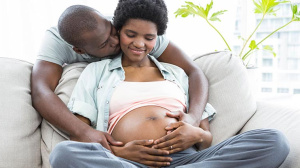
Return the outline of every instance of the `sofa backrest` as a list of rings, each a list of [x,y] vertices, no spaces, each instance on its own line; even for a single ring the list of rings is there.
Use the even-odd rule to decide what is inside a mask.
[[[0,58],[0,134],[0,168],[37,168],[41,167],[41,160],[40,143],[41,139],[40,124],[42,119],[32,106],[31,98],[30,79],[33,64],[27,62],[8,58]]]
[[[195,63],[200,67],[206,76],[208,80],[209,84],[209,98],[208,102],[216,109],[217,113],[214,120],[212,120],[210,125],[213,136],[213,144],[218,143],[238,133],[255,112],[257,107],[250,85],[247,71],[243,63],[239,57],[233,55],[229,52],[221,51],[223,52],[215,52],[203,55],[197,56],[194,59]]]
[[[86,66],[88,64],[86,63],[80,62],[82,63],[76,63],[68,65],[63,67],[63,73],[58,85],[55,90],[55,93],[66,105],[68,102],[74,87],[81,73]],[[50,168],[49,157],[50,153],[59,142],[69,139],[68,135],[62,131],[58,129],[45,120],[43,120],[42,123],[41,127],[42,139],[41,149],[42,153],[43,168]]]

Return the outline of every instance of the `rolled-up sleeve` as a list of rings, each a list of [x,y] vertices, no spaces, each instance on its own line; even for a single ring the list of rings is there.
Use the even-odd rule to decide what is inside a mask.
[[[209,121],[211,121],[214,117],[216,113],[216,111],[211,104],[207,103],[203,113],[202,116],[202,120],[208,118]]]
[[[97,124],[97,117],[98,115],[96,102],[97,102],[96,92],[97,92],[97,81],[94,74],[94,66],[90,63],[84,70],[78,80],[75,86],[69,101],[68,106],[69,110],[73,112],[74,114],[78,114],[90,120],[92,126],[95,128]]]
[[[95,128],[97,124],[97,109],[93,106],[89,104],[82,101],[77,101],[74,99],[69,101],[68,108],[74,113],[82,116],[89,119],[91,123],[92,127],[94,127]]]

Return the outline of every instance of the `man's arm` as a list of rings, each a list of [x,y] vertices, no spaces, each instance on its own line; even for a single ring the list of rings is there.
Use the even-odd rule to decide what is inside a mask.
[[[195,126],[199,126],[201,121],[202,114],[207,103],[208,97],[208,82],[204,74],[200,68],[198,68],[196,64],[181,50],[171,42],[170,42],[165,50],[162,54],[158,59],[159,61],[164,62],[165,62],[176,65],[180,67],[185,71],[189,78],[189,111],[188,109],[190,116],[188,117],[183,117],[183,120]],[[183,116],[178,116],[181,117]]]
[[[83,122],[74,115],[54,92],[55,89],[58,84],[62,74],[62,66],[52,63],[46,61],[38,60],[34,65],[31,78],[31,83],[32,97],[33,105],[38,112],[48,121],[55,126],[68,133],[71,140],[79,141],[84,142],[97,142],[101,144],[108,149],[110,149],[106,138],[103,133],[92,128],[88,125]],[[109,142],[115,145],[120,145],[119,143],[115,143],[115,141],[111,141]]]

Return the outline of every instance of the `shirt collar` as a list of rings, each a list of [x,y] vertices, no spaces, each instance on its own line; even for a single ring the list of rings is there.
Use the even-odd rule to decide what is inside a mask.
[[[113,70],[118,68],[122,68],[122,57],[123,53],[118,54],[116,57],[115,56],[109,64],[109,70]],[[150,61],[153,61],[160,71],[163,76],[164,76],[164,72],[166,73],[170,73],[164,66],[163,67],[161,63],[159,63],[159,62],[154,56],[150,55],[147,56],[152,60]]]
[[[120,53],[112,59],[112,60],[109,64],[109,69],[110,71],[118,68],[122,68],[122,55],[123,53],[122,52]]]

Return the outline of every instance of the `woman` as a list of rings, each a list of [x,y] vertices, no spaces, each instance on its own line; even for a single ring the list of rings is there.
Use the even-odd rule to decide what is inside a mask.
[[[188,80],[182,69],[173,65],[157,62],[157,60],[148,54],[152,49],[156,40],[156,36],[164,33],[166,29],[167,17],[167,10],[163,0],[120,0],[114,16],[114,24],[120,34],[120,45],[123,52],[117,57],[88,65],[80,77],[75,87],[68,106],[79,118],[96,129],[110,132],[115,139],[123,142],[126,146],[137,140],[157,139],[167,134],[165,127],[174,123],[178,123],[175,119],[166,117],[166,112],[178,110],[186,111],[188,104]],[[74,142],[65,142],[58,144],[51,154],[50,162],[53,167],[129,167],[164,166],[175,167],[183,165],[187,167],[258,167],[258,163],[264,167],[278,167],[284,160],[288,152],[286,140],[279,132],[271,130],[256,130],[233,137],[217,145],[198,152],[192,145],[198,143],[205,147],[211,146],[212,137],[209,131],[208,120],[214,113],[213,109],[209,104],[204,114],[204,119],[200,129],[181,122],[179,127],[185,127],[190,131],[194,132],[198,139],[186,147],[186,150],[176,152],[168,156],[170,160],[157,165],[148,163],[146,158],[142,160],[136,160],[121,153],[123,147],[112,146],[113,154],[99,144],[94,144]],[[170,151],[177,146],[170,146]],[[150,17],[154,13],[158,17]],[[150,148],[153,143],[149,143]]]

